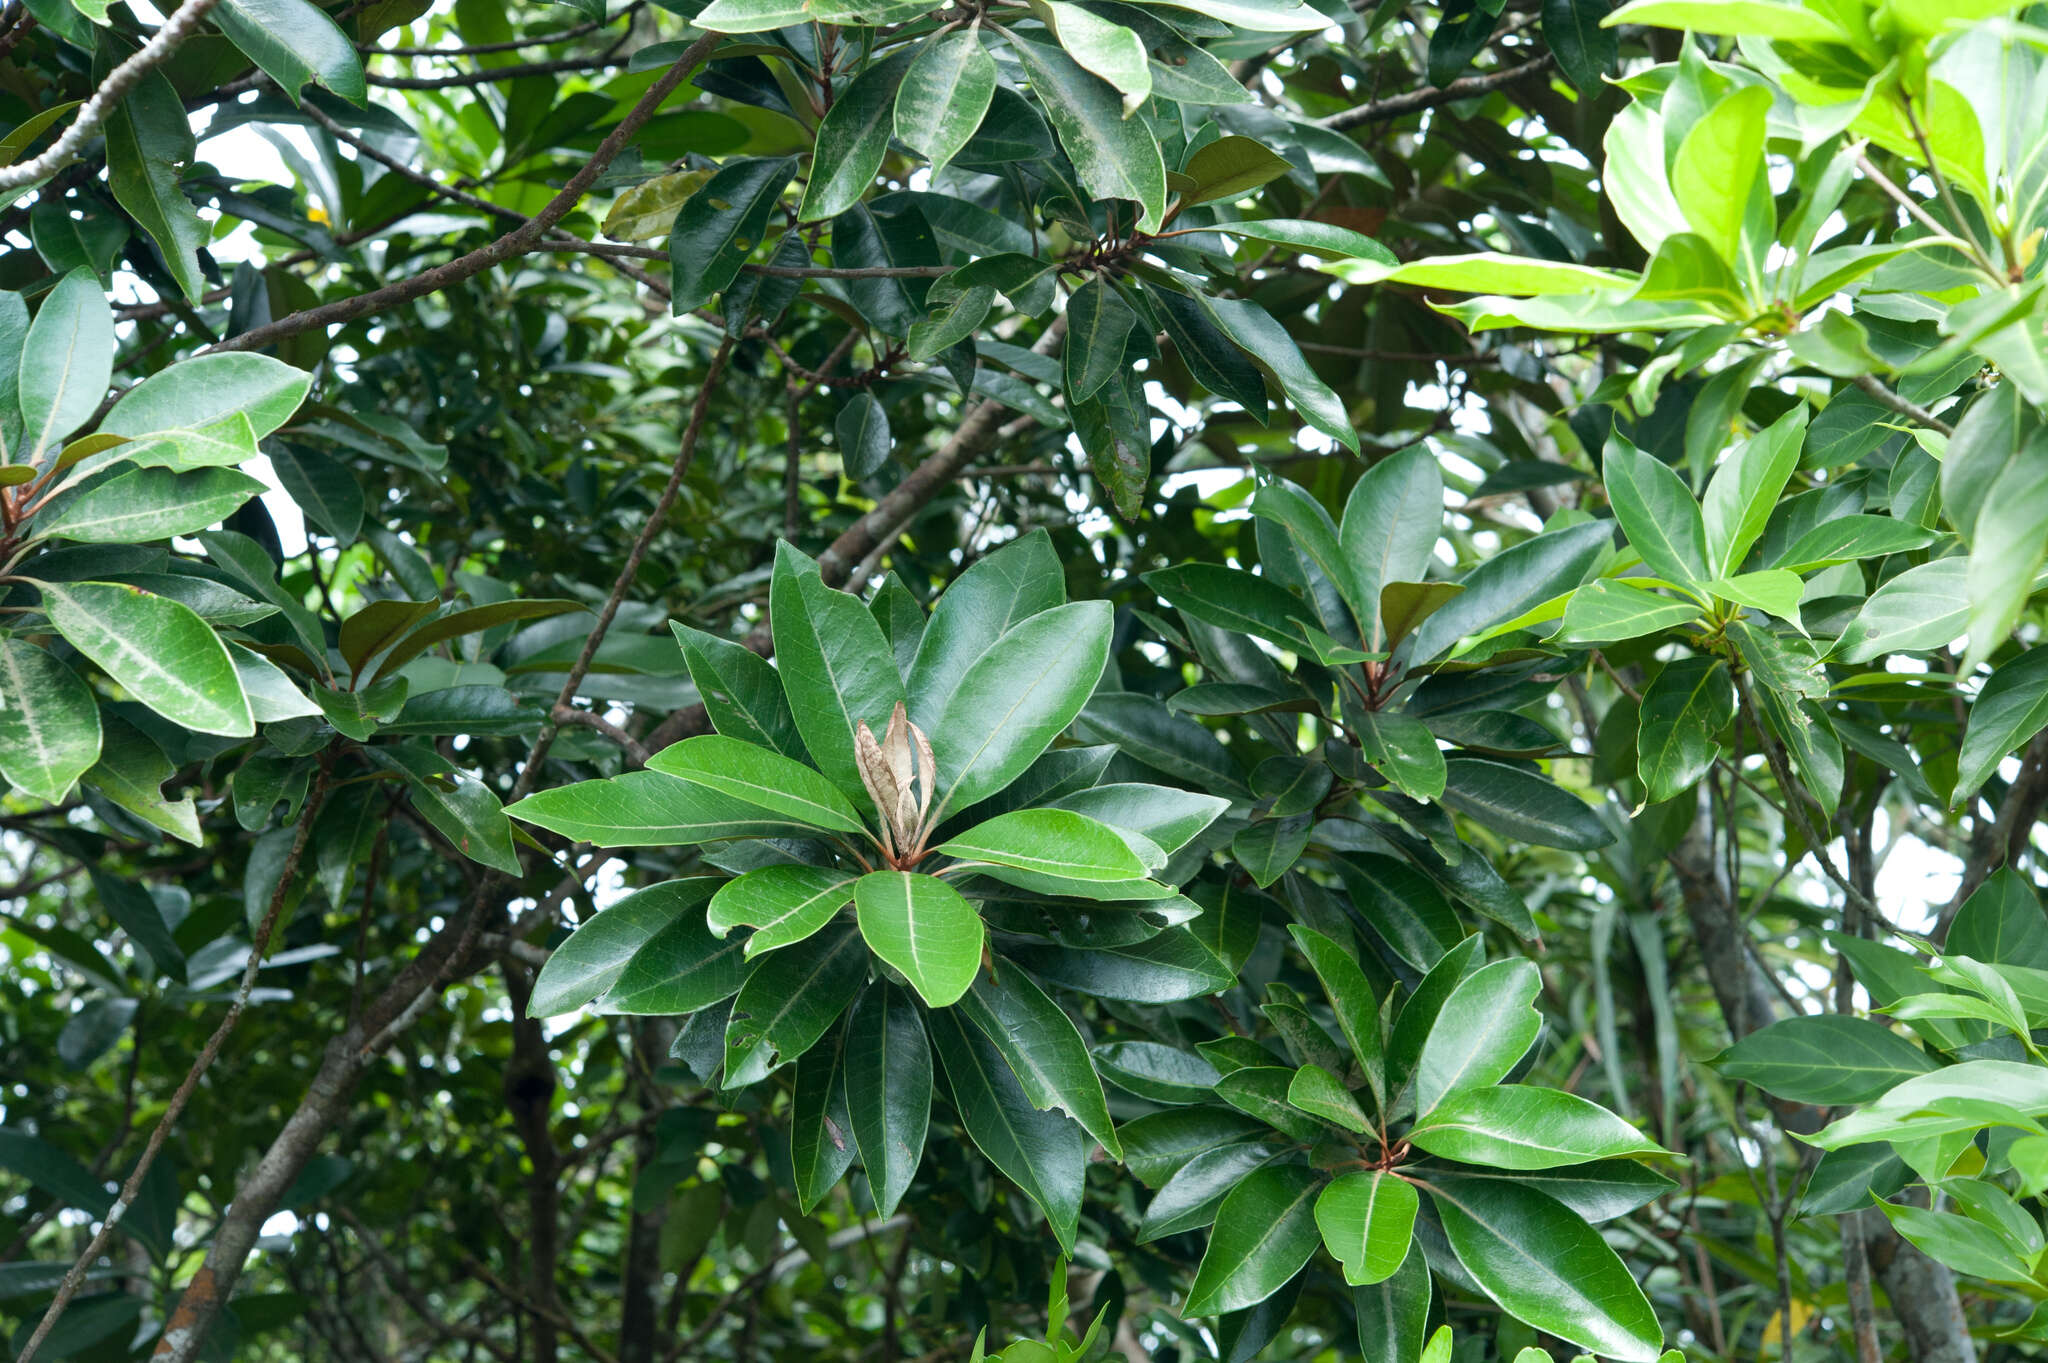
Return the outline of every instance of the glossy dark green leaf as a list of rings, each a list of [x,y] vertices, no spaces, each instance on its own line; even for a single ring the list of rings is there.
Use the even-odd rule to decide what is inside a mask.
[[[1282,1155],[1283,1146],[1260,1143],[1233,1143],[1206,1150],[1184,1164],[1167,1179],[1147,1207],[1137,1237],[1140,1244],[1212,1225],[1223,1199],[1244,1177]]]
[[[1382,589],[1389,583],[1421,580],[1432,558],[1441,528],[1444,484],[1436,458],[1427,447],[1417,446],[1376,462],[1352,486],[1339,527],[1339,543],[1347,575],[1337,581],[1365,630],[1368,649],[1386,648],[1386,633],[1378,618]]]
[[[1385,1095],[1384,1046],[1380,1031],[1381,1003],[1355,958],[1337,941],[1306,926],[1294,925],[1289,929],[1300,950],[1321,983],[1353,1055],[1376,1095]]]
[[[130,470],[90,488],[37,521],[36,532],[55,538],[92,543],[139,543],[189,534],[216,524],[264,489],[264,483],[228,468],[209,468],[181,474],[160,467]]]
[[[182,172],[196,158],[196,143],[176,87],[160,71],[148,71],[109,113],[104,128],[108,186],[115,198],[153,240],[173,280],[188,299],[198,299],[206,288],[197,253],[208,244],[211,232],[181,188]],[[112,43],[102,40],[95,59],[96,68],[113,57]]]
[[[847,1009],[867,978],[868,955],[860,934],[851,925],[826,930],[799,946],[762,957],[740,985],[726,1025],[723,1087],[729,1090],[750,1084],[806,1053]],[[615,1002],[638,968],[638,957],[607,1003]],[[737,941],[719,945],[738,956]]]
[[[1308,423],[1355,453],[1359,439],[1341,400],[1313,370],[1290,335],[1271,315],[1253,301],[1204,296],[1196,297],[1208,318],[1262,369],[1278,382],[1297,411]]]
[[[1215,1094],[1226,1103],[1301,1142],[1313,1143],[1333,1135],[1333,1128],[1288,1100],[1297,1071],[1282,1065],[1243,1066],[1226,1074],[1215,1085]]]
[[[854,884],[854,897],[860,932],[876,955],[902,974],[931,1008],[946,1008],[956,1002],[972,983],[982,955],[986,935],[979,915],[951,884],[932,875],[888,870],[865,874]]]
[[[846,1097],[855,1136],[880,1215],[893,1215],[916,1173],[925,1147],[933,1083],[930,1047],[917,1008],[905,992],[883,981],[869,988],[855,1008],[848,1025],[844,1057]]]
[[[671,625],[707,712],[719,733],[762,746],[801,762],[807,757],[777,671],[768,661],[739,644],[677,624]]]
[[[1411,1363],[1422,1357],[1433,1292],[1432,1276],[1420,1246],[1413,1246],[1397,1270],[1382,1283],[1352,1289],[1359,1344],[1365,1363]]]
[[[1443,797],[1448,777],[1446,758],[1429,726],[1411,716],[1387,710],[1362,710],[1355,715],[1354,732],[1359,741],[1361,756],[1401,792],[1413,799],[1427,801]]]
[[[868,66],[839,90],[817,129],[812,168],[799,213],[799,221],[812,222],[835,217],[857,203],[871,187],[880,168],[894,127],[898,87],[913,53],[901,50]]]
[[[805,836],[812,832],[810,826],[661,773],[643,771],[541,791],[508,808],[509,815],[576,840],[607,847],[688,845],[731,838]]]
[[[1079,713],[1100,678],[1107,660],[1113,613],[1107,602],[1089,601],[1057,607],[1029,617],[1000,636],[966,670],[941,711],[930,737],[937,764],[938,779],[931,817],[935,821],[997,793],[1024,772]]]
[[[2035,647],[1998,666],[1984,685],[1970,711],[1957,762],[1958,771],[1950,805],[1959,805],[1977,792],[2009,754],[2026,744],[2048,724],[2048,648]]]
[[[223,0],[212,17],[225,35],[279,85],[285,94],[296,102],[307,84],[317,84],[360,106],[367,101],[367,89],[361,61],[352,42],[331,17],[309,0]]]
[[[662,772],[783,817],[822,829],[859,834],[865,829],[854,807],[843,794],[813,768],[743,740],[719,735],[701,735],[668,746],[648,760],[647,769]]]
[[[1089,468],[1118,511],[1126,520],[1137,517],[1143,509],[1151,477],[1151,416],[1141,376],[1127,368],[1118,372],[1089,398],[1072,404],[1069,410],[1075,433],[1089,459]]]
[[[534,981],[526,1009],[530,1017],[547,1017],[573,1011],[605,993],[617,981],[637,952],[665,927],[707,901],[719,883],[714,877],[697,877],[661,883],[629,894],[585,921],[552,952]]]
[[[1195,381],[1214,395],[1236,403],[1262,425],[1267,421],[1268,402],[1264,377],[1243,350],[1208,317],[1198,304],[1185,294],[1146,283],[1146,292],[1165,333]]]
[[[1354,1133],[1363,1133],[1371,1126],[1371,1118],[1334,1074],[1317,1063],[1305,1063],[1295,1071],[1288,1090],[1288,1101],[1293,1106]]]
[[[1091,698],[1074,724],[1077,735],[1089,741],[1116,744],[1125,755],[1198,788],[1213,793],[1243,796],[1250,794],[1227,751],[1208,729],[1190,720],[1172,715],[1161,702],[1147,695],[1105,692]]]
[[[1139,1097],[1166,1104],[1189,1104],[1205,1101],[1220,1076],[1214,1066],[1198,1054],[1150,1041],[1120,1041],[1097,1047],[1094,1057],[1098,1070],[1114,1085]]]
[[[1621,642],[1691,623],[1700,618],[1701,608],[1695,603],[1618,580],[1600,578],[1579,587],[1567,602],[1557,640],[1564,643],[1603,644]]]
[[[1144,574],[1143,581],[1164,600],[1188,615],[1227,630],[1252,634],[1300,654],[1313,651],[1299,623],[1312,615],[1311,608],[1300,599],[1266,577],[1215,564],[1189,563]]]
[[[1903,1081],[1937,1067],[1934,1058],[1877,1021],[1841,1015],[1827,1014],[1784,1019],[1744,1036],[1717,1060],[1718,1067],[1731,1078],[1752,1083],[1785,1101],[1825,1106],[1868,1102]]]
[[[1126,342],[1138,318],[1116,288],[1097,276],[1084,283],[1069,296],[1067,307],[1068,331],[1062,354],[1067,396],[1071,403],[1092,397],[1124,364]]]
[[[280,483],[316,527],[341,542],[353,541],[360,532],[366,511],[365,494],[352,472],[339,461],[301,447],[278,444],[269,453]]]
[[[1062,1251],[1072,1252],[1084,1182],[1086,1146],[1081,1127],[1065,1115],[1037,1110],[996,1047],[952,1009],[931,1013],[931,1034],[958,1116],[980,1151],[1042,1208]]]
[[[1609,441],[1602,464],[1603,479],[1616,517],[1629,543],[1657,576],[1679,584],[1701,584],[1715,575],[1709,567],[1705,528],[1700,507],[1678,474],[1662,461],[1617,436]]]
[[[1494,1300],[1519,1320],[1591,1351],[1629,1363],[1654,1363],[1662,1349],[1662,1331],[1655,1313],[1625,1265],[1598,1233],[1554,1199],[1506,1181],[1463,1181],[1453,1175],[1432,1173],[1425,1185],[1459,1262]]]
[[[718,941],[706,927],[703,903],[709,897],[698,884],[672,881],[678,887],[654,898],[594,944],[576,973],[599,977],[613,973],[616,957],[632,947],[645,916],[660,913],[665,921],[637,947],[616,973],[599,1006],[605,1012],[662,1015],[690,1013],[734,995],[746,977],[739,940]],[[549,1007],[563,1006],[567,998],[583,992],[588,980],[578,980],[572,989],[565,979],[561,994]]]
[[[1535,536],[1485,559],[1460,580],[1465,590],[1420,625],[1414,633],[1409,649],[1411,658],[1419,662],[1435,658],[1464,637],[1517,617],[1533,606],[1577,587],[1611,540],[1612,526],[1595,520]]]
[[[1583,799],[1524,767],[1473,756],[1457,756],[1447,759],[1447,781],[1441,804],[1505,835],[1544,846],[1583,851],[1605,846],[1614,840],[1614,834]]]
[[[914,661],[908,673],[909,709],[912,721],[932,730],[967,671],[999,638],[1027,618],[1066,603],[1064,571],[1047,532],[1038,529],[978,560],[941,593],[918,644]]]
[[[1158,231],[1166,206],[1165,170],[1158,144],[1140,118],[1127,118],[1115,88],[1085,70],[1061,49],[1022,38],[1010,44],[1024,66],[1026,76],[1087,191],[1099,199],[1122,199],[1140,204],[1138,231]]]
[[[1186,928],[1170,928],[1135,945],[1086,951],[1037,947],[1021,949],[1015,955],[1020,964],[1050,982],[1085,995],[1141,1003],[1170,1003],[1218,992],[1232,985],[1234,977]]]
[[[779,675],[804,744],[819,770],[844,793],[865,804],[868,800],[855,757],[855,732],[863,721],[879,736],[884,730],[894,706],[905,699],[904,684],[890,648],[874,618],[857,598],[826,586],[815,570],[785,545],[779,548],[770,597],[771,619]]]
[[[1209,1244],[1189,1291],[1184,1314],[1201,1316],[1245,1309],[1273,1295],[1307,1264],[1320,1240],[1313,1206],[1324,1181],[1317,1172],[1295,1165],[1268,1165],[1247,1175],[1221,1203]]]
[[[1989,875],[1955,913],[1942,946],[1947,952],[1991,964],[2019,966],[2037,970],[2048,969],[2048,917],[2030,880],[2008,866]]]
[[[1265,1130],[1265,1123],[1240,1111],[1219,1105],[1172,1109],[1151,1113],[1125,1124],[1119,1131],[1124,1151],[1125,1166],[1146,1186],[1159,1187],[1197,1155],[1219,1146],[1258,1139]]]
[[[1645,786],[1648,802],[1658,803],[1694,788],[1712,767],[1721,752],[1717,737],[1734,717],[1737,697],[1725,663],[1717,658],[1695,656],[1669,662],[1643,691],[1638,734],[1638,772]]]
[[[1194,183],[1181,194],[1182,201],[1188,205],[1240,199],[1262,186],[1291,172],[1292,163],[1255,140],[1241,136],[1224,136],[1199,148],[1185,164],[1181,173]]]
[[[1060,1109],[1072,1117],[1115,1158],[1122,1158],[1122,1147],[1109,1115],[1102,1085],[1080,1035],[1071,1019],[1026,975],[1009,962],[996,957],[994,974],[981,973],[959,1006],[979,1030],[1000,1051],[1033,1106],[1043,1110]]]
[[[795,158],[742,158],[728,161],[682,206],[669,239],[672,310],[679,316],[705,305],[732,282],[766,230],[770,214],[799,164]]]
[[[790,1154],[800,1213],[809,1215],[846,1173],[855,1155],[855,1139],[849,1110],[845,1050],[848,1041],[843,1030],[841,1034],[811,1048],[797,1061],[790,1124]]]
[[[978,873],[1044,893],[1103,899],[1164,897],[1145,884],[1150,871],[1164,865],[1164,853],[1152,848],[1154,864],[1148,865],[1132,848],[1125,835],[1090,817],[1064,809],[1027,809],[996,816],[955,836],[932,851],[976,866]]]
[[[1439,1102],[1460,1090],[1497,1084],[1520,1061],[1541,1031],[1542,1017],[1533,1004],[1543,986],[1537,969],[1529,960],[1513,959],[1486,965],[1459,981],[1446,997],[1432,1021],[1417,1058],[1415,1076],[1416,1112],[1426,1119]]]
[[[1557,58],[1560,69],[1578,90],[1598,93],[1604,77],[1615,73],[1618,61],[1618,38],[1613,31],[1602,27],[1601,22],[1611,7],[1607,0],[1545,0],[1541,12],[1543,33],[1546,45]]]

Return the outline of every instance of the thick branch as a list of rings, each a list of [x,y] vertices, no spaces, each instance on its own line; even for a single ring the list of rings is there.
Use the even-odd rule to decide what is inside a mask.
[[[141,48],[110,72],[104,83],[94,92],[62,135],[43,154],[0,170],[0,190],[16,189],[35,184],[71,162],[93,137],[113,109],[152,70],[163,62],[191,35],[220,0],[186,0]]]
[[[1525,63],[1500,71],[1458,79],[1443,87],[1429,86],[1347,110],[1322,120],[1319,126],[1340,131],[1370,123],[1391,120],[1430,108],[1492,92],[1545,72],[1554,64],[1554,57],[1546,53]]]

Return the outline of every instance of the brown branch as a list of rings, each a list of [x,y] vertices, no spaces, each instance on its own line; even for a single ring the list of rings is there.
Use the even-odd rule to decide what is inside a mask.
[[[598,733],[619,747],[634,766],[644,766],[650,754],[631,734],[592,711],[578,709],[571,705],[557,705],[551,711],[551,717],[557,726],[570,725],[588,728]]]
[[[1867,374],[1857,374],[1851,381],[1856,387],[1887,408],[1945,436],[1953,436],[1954,427],[1928,410],[1889,388],[1874,376]]]
[[[230,1007],[192,1063],[156,1125],[122,1191],[89,1244],[67,1272],[38,1325],[19,1354],[16,1363],[30,1363],[82,1285],[91,1265],[105,1248],[128,1209],[132,1206],[170,1131],[243,1014],[306,847],[314,820],[326,796],[328,777],[324,768],[309,794],[267,908],[253,935],[250,954]]]
[[[591,71],[626,64],[626,57],[601,56],[516,64],[441,77],[390,77],[366,71],[365,80],[370,86],[403,90],[434,90],[469,87],[518,79],[529,76]]]
[[[346,323],[448,288],[487,269],[536,249],[547,233],[575,207],[658,108],[714,50],[721,38],[707,35],[692,44],[647,91],[555,197],[530,220],[488,244],[444,264],[371,291],[297,312],[224,341],[209,350],[258,350],[305,331]]]
[[[1504,70],[1458,79],[1443,87],[1428,86],[1350,109],[1320,120],[1320,126],[1336,132],[1370,123],[1390,120],[1427,109],[1492,92],[1546,72],[1554,63],[1554,57],[1546,53],[1527,62]]]

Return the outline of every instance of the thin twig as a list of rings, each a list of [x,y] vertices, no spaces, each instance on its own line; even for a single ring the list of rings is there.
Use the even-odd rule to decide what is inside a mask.
[[[1953,435],[1954,427],[1926,409],[1886,386],[1874,376],[1867,374],[1856,374],[1851,381],[1855,386],[1887,408],[1947,437]]]
[[[1461,78],[1443,87],[1429,86],[1343,111],[1320,121],[1320,126],[1337,132],[1370,123],[1394,119],[1429,108],[1470,98],[1509,86],[1542,73],[1554,64],[1555,57],[1546,53],[1525,63],[1500,71]]]

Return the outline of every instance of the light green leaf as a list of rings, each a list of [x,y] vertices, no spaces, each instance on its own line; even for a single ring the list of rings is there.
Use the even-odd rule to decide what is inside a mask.
[[[967,830],[935,848],[934,852],[970,864],[986,864],[990,875],[1048,893],[1100,896],[1100,890],[1146,880],[1149,869],[1119,832],[1090,817],[1065,809],[1025,809],[999,815]],[[1014,879],[1002,872],[1017,871],[1027,873]]]
[[[1598,644],[1620,642],[1688,624],[1701,618],[1699,605],[1665,596],[1623,580],[1601,578],[1577,588],[1566,605],[1557,642],[1577,644]]]
[[[1440,798],[1446,791],[1448,768],[1445,756],[1427,725],[1411,716],[1386,710],[1363,710],[1349,716],[1363,758],[1404,794],[1413,799],[1428,801]]]
[[[15,463],[36,463],[61,444],[64,437],[86,421],[98,405],[109,384],[116,345],[112,312],[94,274],[86,268],[66,274],[48,293],[27,332],[19,363],[19,404],[26,449],[12,456]]]
[[[164,468],[142,468],[128,471],[87,489],[36,522],[36,532],[53,538],[95,543],[139,543],[195,533],[218,523],[265,489],[263,483],[230,468],[208,468],[180,474]]]
[[[1295,1071],[1288,1087],[1287,1100],[1293,1107],[1356,1133],[1362,1133],[1369,1129],[1371,1120],[1359,1103],[1334,1075],[1316,1064],[1304,1064]]]
[[[951,885],[934,876],[898,871],[878,871],[862,876],[853,887],[860,932],[876,955],[903,975],[932,1009],[954,1004],[970,987],[981,958],[986,933],[975,909]]]
[[[812,566],[786,545],[780,545],[770,592],[771,621],[779,675],[807,750],[821,772],[842,791],[856,799],[868,799],[855,756],[855,732],[863,721],[878,735],[883,732],[894,706],[905,699],[904,682],[878,623],[858,599],[827,587]],[[932,734],[935,749],[940,735]]]
[[[244,738],[256,732],[254,722],[234,666],[218,636],[196,614],[178,602],[124,585],[95,582],[40,584],[46,610],[55,629],[138,700],[166,718],[201,732]]]
[[[1853,40],[1836,22],[1815,10],[1796,4],[1774,3],[1770,0],[1634,0],[1609,13],[1601,25],[1609,28],[1630,24],[1689,30],[1708,34],[1757,37],[1848,45]]]
[[[823,868],[799,865],[773,865],[749,871],[727,883],[712,897],[707,914],[707,926],[714,936],[722,938],[736,925],[756,929],[746,940],[744,955],[748,959],[807,939],[828,924],[853,898],[856,875]]]
[[[1190,206],[1210,202],[1240,199],[1262,186],[1292,171],[1292,163],[1252,138],[1237,136],[1225,136],[1198,149],[1187,161],[1182,172],[1194,185],[1181,193],[1182,203]]]
[[[810,836],[815,832],[810,825],[763,810],[695,784],[658,772],[643,771],[536,792],[508,808],[511,816],[576,840],[607,847],[690,845],[732,838]]]
[[[1999,666],[1986,681],[1970,711],[1957,762],[1958,770],[1950,807],[1957,807],[1974,795],[2008,755],[2031,740],[2048,722],[2048,647],[2036,647]]]
[[[1660,460],[1634,446],[1617,434],[1609,438],[1603,462],[1603,478],[1616,518],[1631,545],[1658,577],[1686,586],[1701,583],[1716,575],[1709,570],[1703,513],[1679,475]]]
[[[739,739],[718,735],[702,735],[670,745],[654,755],[646,764],[649,770],[662,772],[732,797],[750,806],[823,829],[859,834],[865,829],[852,804],[833,784],[807,765]]]
[[[1667,1153],[1624,1120],[1599,1105],[1565,1091],[1519,1085],[1466,1089],[1450,1095],[1412,1128],[1408,1138],[1425,1151],[1462,1163],[1511,1170],[1538,1170],[1608,1159]]]
[[[1365,1287],[1391,1279],[1409,1255],[1420,1200],[1413,1186],[1391,1173],[1375,1169],[1347,1173],[1325,1187],[1316,1201],[1315,1215],[1324,1245],[1342,1264],[1347,1284]]]
[[[1156,233],[1162,225],[1166,200],[1165,170],[1158,143],[1140,119],[1127,119],[1115,88],[1085,70],[1061,49],[1020,38],[1011,45],[1086,190],[1097,198],[1130,200],[1141,206],[1137,230]]]
[[[1541,1016],[1533,1004],[1541,989],[1541,977],[1532,962],[1516,959],[1485,965],[1455,984],[1434,1019],[1416,1061],[1416,1112],[1425,1119],[1445,1097],[1465,1089],[1487,1087],[1500,1082],[1521,1059],[1541,1031]]]
[[[1874,591],[1835,643],[1832,656],[1846,664],[1861,664],[1890,652],[1910,652],[1946,646],[1965,632],[1971,608],[1968,592],[1968,561],[1960,556],[1940,559],[1904,570]]]
[[[867,67],[839,92],[818,127],[811,172],[799,213],[799,221],[812,222],[835,217],[857,204],[872,185],[885,156],[892,131],[898,87],[912,54],[905,49]]]
[[[1723,578],[1736,574],[1769,520],[1797,464],[1807,425],[1807,409],[1802,405],[1741,444],[1721,465],[1707,489],[1703,504],[1703,522],[1713,576]]]
[[[1724,262],[1739,269],[1746,255],[1759,254],[1769,241],[1768,229],[1761,240],[1744,240],[1745,220],[1753,214],[1752,195],[1761,193],[1768,202],[1769,186],[1763,181],[1766,120],[1772,104],[1772,91],[1762,84],[1742,87],[1722,98],[1687,130],[1672,163],[1670,186],[1691,227],[1711,244]]]

